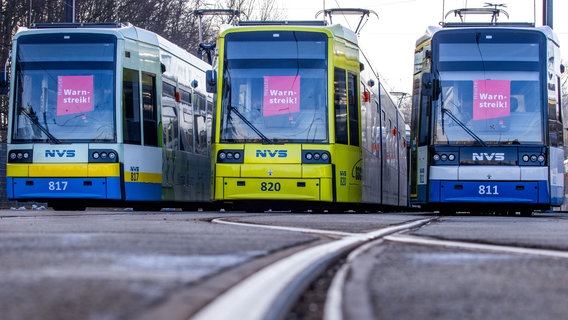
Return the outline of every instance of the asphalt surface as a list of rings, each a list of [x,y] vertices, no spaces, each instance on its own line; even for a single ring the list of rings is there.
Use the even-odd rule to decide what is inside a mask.
[[[568,214],[540,214],[532,218],[503,216],[461,216],[439,217],[426,213],[366,214],[329,214],[198,212],[138,212],[115,210],[91,210],[84,212],[27,211],[7,210],[0,212],[0,304],[2,319],[187,319],[226,290],[265,266],[307,248],[341,239],[343,234],[358,234],[421,219],[433,219],[431,223],[409,233],[422,238],[517,247],[568,251]],[[488,318],[517,319],[560,319],[568,313],[568,278],[565,274],[568,266],[567,258],[411,244],[387,240],[370,243],[353,261],[339,260],[327,270],[287,318],[317,319],[327,316],[322,312],[329,285],[340,268],[349,268],[347,280],[341,290],[344,319],[484,319]],[[215,219],[240,222],[246,225],[232,225],[213,223]],[[247,225],[296,228],[292,230],[254,227]],[[317,234],[297,228],[321,230]]]
[[[568,313],[568,278],[566,274],[568,259],[559,257],[544,257],[535,255],[407,244],[385,241],[374,246],[356,259],[351,267],[350,277],[344,288],[345,319],[564,319]],[[549,249],[565,253],[568,248],[567,234],[568,218],[564,215],[538,215],[532,218],[488,216],[469,216],[445,217],[414,232],[415,235],[452,241],[456,240],[474,244],[496,244],[503,247]]]

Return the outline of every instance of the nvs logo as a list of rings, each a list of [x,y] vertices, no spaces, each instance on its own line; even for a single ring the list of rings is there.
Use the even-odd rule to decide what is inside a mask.
[[[490,160],[501,161],[505,160],[505,154],[503,153],[473,153],[472,156],[473,160]]]
[[[256,150],[256,155],[257,159],[259,157],[266,158],[267,156],[272,158],[276,157],[281,158],[286,158],[287,156],[287,150]]]
[[[60,150],[54,149],[56,150],[45,150],[45,157],[48,158],[62,158],[64,157],[71,158],[75,157],[76,151],[74,150]]]

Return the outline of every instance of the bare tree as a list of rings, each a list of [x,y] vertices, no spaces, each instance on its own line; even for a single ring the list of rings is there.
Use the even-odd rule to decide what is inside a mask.
[[[285,17],[284,11],[278,7],[276,1],[270,0],[226,0],[218,2],[218,7],[240,10],[242,19],[249,20],[256,20],[263,21],[284,19]]]
[[[259,12],[255,12],[256,16],[257,16],[257,20],[265,21],[270,20],[281,20],[285,19],[287,15],[286,10],[278,7],[275,1],[257,0],[254,2],[258,2]]]
[[[192,53],[197,53],[198,44],[198,18],[191,13],[196,9],[213,8],[204,0],[136,0],[75,0],[75,22],[128,22],[156,33],[173,42]],[[0,61],[6,61],[11,43],[12,38],[19,27],[28,26],[32,23],[47,22],[65,22],[65,0],[1,0],[0,30],[1,34],[0,53]],[[222,8],[233,9],[241,11],[244,19],[267,20],[282,19],[282,12],[273,0],[224,0],[216,3],[216,8]],[[219,19],[212,18],[203,20],[205,36],[214,41],[219,27],[224,21]]]
[[[75,21],[84,23],[95,22],[128,22],[156,33],[194,54],[198,53],[199,41],[198,18],[191,13],[196,9],[213,8],[204,0],[94,0],[75,0]],[[19,27],[27,27],[34,23],[41,23],[64,22],[66,13],[65,0],[0,0],[0,67],[3,67],[8,58],[12,43],[12,39]],[[224,0],[217,3],[217,8],[235,9],[241,11],[244,19],[265,20],[275,20],[284,18],[282,12],[273,0]],[[210,43],[215,41],[219,27],[224,21],[219,19],[211,18],[203,20],[204,34]],[[0,95],[0,140],[5,141],[6,118],[8,97]]]

